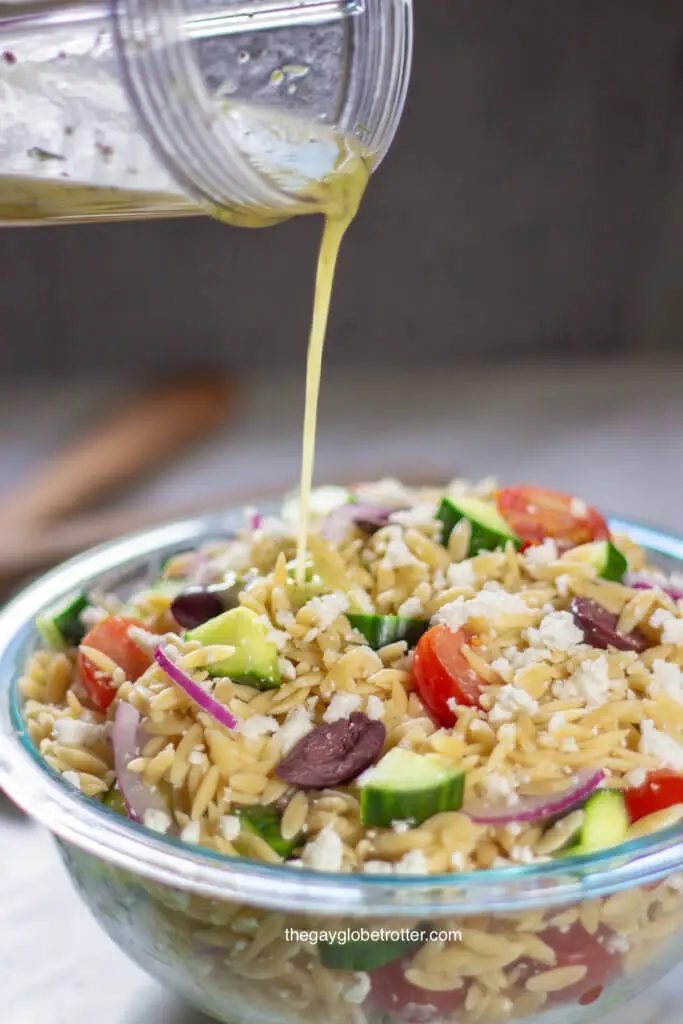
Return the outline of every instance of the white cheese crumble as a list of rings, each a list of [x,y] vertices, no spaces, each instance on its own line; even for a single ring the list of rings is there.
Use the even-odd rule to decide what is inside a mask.
[[[652,664],[652,683],[649,689],[649,694],[663,693],[679,703],[683,704],[683,672],[677,664],[667,662],[662,659],[655,659]]]
[[[556,542],[553,538],[546,538],[542,544],[529,547],[522,557],[527,567],[532,568],[536,568],[546,566],[558,560],[559,554]]]
[[[278,731],[281,753],[285,755],[290,752],[297,743],[313,729],[313,725],[309,711],[305,707],[297,706],[289,712],[285,721]]]
[[[149,829],[158,833],[163,834],[167,833],[172,824],[172,820],[170,814],[162,809],[148,808],[143,815],[143,824]]]
[[[399,862],[395,866],[395,874],[413,874],[420,875],[428,873],[428,864],[424,853],[418,849],[414,849],[405,854]]]
[[[459,595],[455,600],[443,606],[433,617],[432,622],[446,625],[449,629],[456,631],[466,624],[471,618],[483,619],[495,624],[502,616],[528,614],[530,610],[524,600],[518,594],[511,594],[501,590],[484,590],[469,600]]]
[[[506,684],[499,692],[488,717],[489,722],[493,724],[510,721],[519,713],[525,713],[533,716],[538,710],[538,702],[522,689],[511,684]]]
[[[52,732],[53,737],[60,745],[78,747],[92,747],[108,737],[109,730],[108,726],[70,718],[62,718],[54,721]]]
[[[73,770],[68,770],[61,773],[64,780],[76,788],[76,789],[81,790],[81,784],[80,777],[79,773]]]
[[[670,612],[665,609],[660,608],[655,611],[650,619],[650,625],[656,628],[662,627],[661,639],[663,644],[683,645],[683,618],[676,617]]]
[[[560,742],[560,750],[563,752],[575,752],[579,750],[578,744],[575,738],[570,736],[562,738]]]
[[[512,847],[510,854],[510,860],[514,863],[525,865],[531,864],[535,862],[536,858],[531,848],[527,846],[517,845]]]
[[[578,628],[571,613],[566,611],[552,611],[544,617],[538,628],[531,627],[525,631],[526,638],[531,646],[541,649],[545,648],[554,651],[570,651],[583,641],[584,637],[583,631]]]
[[[450,867],[457,872],[462,872],[465,870],[466,862],[466,857],[462,851],[457,850],[451,853],[450,858]]]
[[[238,724],[237,731],[247,738],[257,738],[262,736],[276,733],[279,729],[279,725],[276,719],[272,716],[268,716],[260,714],[254,714],[248,718],[240,721]]]
[[[514,780],[509,777],[496,773],[491,773],[482,780],[482,788],[485,799],[495,802],[502,801],[513,803],[517,803],[517,795],[514,791]]]
[[[357,485],[354,489],[355,495],[358,502],[381,506],[396,506],[413,506],[413,496],[410,490],[399,481],[393,478],[385,478],[379,481]]]
[[[343,859],[343,845],[340,835],[329,825],[324,827],[312,841],[306,844],[302,852],[302,860],[304,865],[314,870],[333,872],[341,870]]]
[[[477,582],[477,576],[470,559],[459,563],[454,563],[449,566],[446,573],[446,579],[448,586],[452,588],[470,586],[475,586]]]
[[[379,563],[380,567],[390,569],[396,569],[422,564],[407,546],[403,537],[401,528],[397,526],[389,526],[384,529],[381,544],[383,557]]]
[[[663,765],[679,772],[683,771],[683,746],[667,734],[656,729],[654,722],[646,719],[642,724],[639,751],[647,756],[654,757]]]
[[[338,617],[349,609],[349,599],[345,593],[339,591],[331,594],[312,598],[304,607],[310,611],[315,627],[306,634],[305,641],[310,642],[321,632],[327,629],[335,622]]]
[[[590,710],[604,705],[609,699],[615,687],[615,681],[610,679],[608,662],[606,655],[601,655],[594,660],[586,660],[579,667],[567,680],[554,683],[552,689],[553,695],[560,700],[579,700]]]
[[[566,574],[563,574],[556,577],[555,582],[557,590],[561,597],[567,597],[569,594],[569,590],[570,576]]]
[[[512,677],[512,666],[509,660],[505,657],[501,657],[496,659],[492,662],[490,667],[506,682],[510,681]]]
[[[351,713],[358,710],[362,703],[362,697],[357,694],[339,691],[332,698],[322,718],[328,725],[343,719],[348,719]]]
[[[643,768],[637,768],[628,773],[625,777],[625,780],[628,786],[632,788],[639,788],[644,785],[647,779],[647,771]]]
[[[397,611],[397,616],[408,618],[421,618],[424,614],[424,610],[423,605],[419,598],[412,596],[405,600],[399,607]]]
[[[390,517],[390,523],[406,528],[434,527],[437,523],[436,518],[436,505],[433,503],[421,503],[409,508],[393,512]]]
[[[187,843],[197,845],[200,841],[201,826],[199,821],[190,821],[183,829],[180,836],[181,840]]]
[[[572,516],[582,519],[588,515],[589,508],[586,502],[578,497],[574,497],[571,501],[570,506],[570,512]]]
[[[343,996],[344,1001],[351,1004],[358,1005],[363,1004],[371,989],[371,983],[369,974],[365,972],[355,972],[353,978],[352,984],[344,991]]]
[[[220,818],[219,825],[219,830],[221,834],[226,841],[231,842],[239,836],[241,829],[241,823],[239,818],[235,815],[224,815]]]
[[[368,860],[363,865],[363,872],[370,874],[382,874],[386,875],[394,873],[393,865],[387,862],[378,860]]]
[[[381,698],[375,695],[371,695],[367,697],[366,708],[366,713],[369,718],[373,720],[381,720],[385,714],[385,710],[384,703]]]

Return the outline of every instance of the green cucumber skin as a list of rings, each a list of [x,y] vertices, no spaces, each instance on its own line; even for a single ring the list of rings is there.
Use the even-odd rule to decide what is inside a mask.
[[[607,556],[607,561],[600,575],[604,579],[608,581],[621,582],[628,569],[628,563],[622,552],[610,541],[608,541]]]
[[[474,520],[469,519],[471,527],[471,537],[467,557],[473,557],[481,551],[493,551],[504,546],[510,540],[518,549],[522,542],[511,534],[510,536],[503,535],[482,525]],[[448,544],[452,531],[463,518],[469,518],[459,511],[448,499],[444,498],[441,502],[436,516],[443,524],[442,542],[444,546]]]
[[[349,624],[363,635],[373,650],[378,650],[387,645],[404,639],[410,647],[414,647],[422,636],[429,628],[430,624],[428,620],[413,619],[396,616],[384,616],[364,614],[348,613],[347,617]]]
[[[628,818],[623,797],[618,791],[601,790],[589,797],[584,806],[585,818],[582,826],[563,848],[556,853],[555,857],[562,858],[588,855],[602,850],[618,846],[625,842],[628,825]],[[608,802],[614,805],[614,809],[621,815],[623,828],[619,830],[619,834],[614,835],[608,843],[600,842],[596,843],[590,834],[594,832],[594,824],[591,817],[602,813],[599,806]]]
[[[270,845],[273,850],[285,859],[289,858],[297,847],[301,845],[303,837],[299,835],[290,840],[285,840],[280,833],[281,815],[274,807],[254,807],[239,812],[238,816],[243,828],[259,836]]]
[[[232,675],[221,669],[221,663],[218,663],[214,666],[207,666],[209,676],[213,678],[218,678],[228,676],[234,683],[251,687],[263,691],[277,689],[281,686],[281,680],[253,674],[249,674],[240,676]]]
[[[49,611],[38,622],[39,629],[46,640],[52,645],[58,646],[77,647],[85,637],[87,630],[80,617],[82,612],[88,607],[89,602],[86,596],[81,593],[65,600],[65,604]],[[57,637],[61,638],[61,643],[57,644]]]
[[[393,942],[381,942],[361,941],[342,944],[336,943],[318,943],[320,963],[328,969],[344,971],[370,972],[398,960],[408,953],[420,948],[421,942],[414,942],[407,939]]]
[[[458,811],[462,807],[465,785],[465,772],[457,772],[437,785],[409,792],[392,792],[384,787],[375,787],[371,784],[361,788],[360,795],[361,824],[371,827],[390,828],[395,821],[411,821],[417,826],[440,812]]]
[[[102,803],[112,811],[125,817],[128,817],[125,801],[121,792],[117,788],[113,787],[102,797]]]

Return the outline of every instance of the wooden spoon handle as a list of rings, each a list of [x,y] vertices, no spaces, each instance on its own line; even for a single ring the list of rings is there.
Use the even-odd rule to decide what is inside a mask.
[[[215,426],[226,417],[234,391],[232,382],[226,378],[193,377],[165,383],[136,397],[85,438],[74,443],[37,470],[4,498],[0,512],[0,526],[18,525],[24,529],[32,523],[46,521],[83,509],[112,489],[127,483],[147,469],[155,468],[166,458],[174,454],[183,446]]]

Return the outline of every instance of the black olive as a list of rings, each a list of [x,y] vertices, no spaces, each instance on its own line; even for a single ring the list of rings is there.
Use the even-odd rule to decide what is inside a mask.
[[[383,723],[371,719],[361,712],[353,712],[349,717],[314,729],[301,739],[280,763],[275,772],[279,777],[303,789],[323,789],[350,782],[374,762],[385,741],[386,731]]]

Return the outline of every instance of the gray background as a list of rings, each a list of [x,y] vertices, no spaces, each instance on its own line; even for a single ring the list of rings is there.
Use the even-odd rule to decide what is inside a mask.
[[[413,87],[398,140],[375,180],[344,251],[332,321],[329,361],[351,365],[459,359],[504,354],[581,354],[677,344],[681,310],[679,263],[683,240],[681,141],[683,137],[683,0],[416,0],[417,46]],[[319,224],[314,219],[254,233],[201,220],[4,231],[0,235],[1,370],[65,375],[77,368],[89,373],[213,361],[250,369],[303,362]]]

